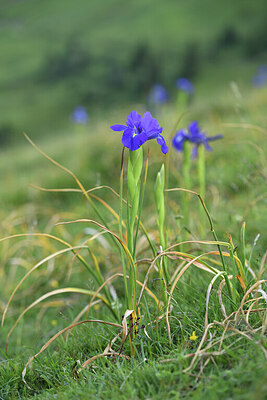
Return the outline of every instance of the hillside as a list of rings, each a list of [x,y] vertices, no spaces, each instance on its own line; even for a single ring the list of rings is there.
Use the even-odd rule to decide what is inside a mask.
[[[180,1],[138,0],[126,2],[122,0],[82,0],[12,1],[6,0],[1,2],[0,32],[1,59],[0,64],[0,87],[1,91],[0,108],[0,139],[14,137],[18,139],[25,130],[34,136],[69,129],[69,114],[77,104],[84,104],[94,115],[104,107],[117,107],[126,102],[140,102],[145,101],[148,91],[155,82],[163,82],[173,95],[175,78],[186,75],[197,84],[202,73],[219,68],[216,79],[218,85],[228,82],[227,71],[231,71],[229,79],[236,80],[241,84],[250,85],[250,79],[259,64],[264,62],[266,48],[264,40],[266,7],[265,1],[252,2],[240,0],[233,2],[215,3],[211,0],[203,0],[200,6],[197,0]]]

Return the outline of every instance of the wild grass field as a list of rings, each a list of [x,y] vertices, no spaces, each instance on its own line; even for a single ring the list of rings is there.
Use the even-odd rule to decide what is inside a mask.
[[[265,1],[227,3],[216,5],[210,0],[203,1],[201,11],[194,0],[183,2],[138,1],[126,3],[119,0],[86,2],[54,1],[1,2],[0,39],[3,56],[0,65],[1,108],[0,128],[0,400],[21,399],[215,399],[262,400],[266,398],[266,157],[266,86],[252,86],[252,79],[266,54],[264,40],[257,42],[265,28],[264,19]],[[125,123],[127,116],[133,109],[142,114],[149,110],[158,121],[170,151],[165,155],[155,140],[149,140],[137,151],[123,150],[121,132],[111,131],[110,126]],[[186,147],[179,153],[172,145],[172,139],[178,129],[186,129],[191,121],[197,121],[207,136],[224,135],[221,139],[209,142],[213,150],[202,152],[203,141],[197,158],[186,157]],[[177,106],[175,79],[192,64],[192,53],[198,68],[190,70],[196,91],[190,103],[183,110]],[[158,79],[167,87],[170,99],[160,107],[147,105],[147,90]],[[85,104],[90,113],[90,123],[79,126],[68,119],[76,104]],[[206,211],[196,193],[202,193]],[[189,189],[195,193],[176,190]],[[203,165],[205,164],[203,193]]]
[[[192,367],[186,372],[204,334],[207,290],[211,279],[208,273],[197,268],[187,272],[172,295],[170,321],[172,344],[169,343],[166,327],[150,298],[146,296],[141,308],[141,320],[146,329],[140,331],[134,342],[137,356],[128,360],[131,350],[127,341],[124,346],[121,359],[107,358],[96,359],[91,366],[75,379],[76,363],[101,354],[110,341],[118,332],[117,328],[95,325],[76,327],[65,342],[61,337],[34,361],[26,376],[29,390],[22,381],[22,371],[29,357],[34,355],[54,334],[72,323],[77,314],[88,304],[87,296],[70,293],[55,295],[28,311],[10,337],[8,356],[5,352],[5,342],[9,331],[22,311],[41,296],[54,290],[76,287],[87,290],[96,290],[96,284],[83,267],[68,254],[50,260],[31,274],[19,289],[10,305],[1,334],[1,398],[82,398],[93,396],[97,398],[159,398],[163,396],[170,398],[218,398],[263,399],[265,390],[263,337],[257,328],[264,322],[252,314],[249,329],[241,319],[234,325],[238,332],[231,337],[224,325],[213,328],[208,341],[203,347],[221,340],[220,349],[213,347],[197,357]],[[266,89],[246,91],[241,107],[230,87],[211,100],[195,102],[179,125],[186,126],[188,121],[198,118],[209,134],[221,132],[224,136],[221,142],[213,143],[213,152],[206,152],[207,170],[207,205],[214,221],[219,240],[227,242],[230,233],[240,255],[242,245],[240,234],[242,223],[246,222],[245,255],[256,275],[261,270],[266,245],[264,209],[266,204],[264,176],[265,172],[264,149],[265,122],[264,105]],[[86,218],[101,221],[80,193],[48,193],[32,188],[29,184],[50,188],[75,188],[75,183],[72,177],[52,164],[33,148],[26,140],[22,147],[5,150],[1,157],[1,166],[5,180],[1,192],[1,238],[18,234],[30,234],[19,239],[11,239],[1,243],[1,308],[3,312],[12,291],[24,275],[39,261],[62,249],[62,245],[46,237],[30,237],[34,233],[43,232],[60,238],[75,245],[81,244],[86,238],[85,226],[56,226],[56,222]],[[109,125],[124,120],[123,112],[117,111],[109,119],[65,136],[64,143],[61,137],[52,141],[40,140],[42,150],[71,170],[80,178],[86,189],[101,185],[110,185],[118,192],[119,186],[121,147],[120,134],[109,130]],[[155,206],[153,188],[157,172],[164,158],[157,145],[151,141],[148,177],[142,219],[157,247]],[[112,247],[107,236],[89,244],[106,278],[121,270],[119,255]],[[182,195],[168,193],[168,245],[179,242]],[[200,212],[197,198],[190,200],[190,240],[213,240],[206,223],[203,238],[199,231]],[[169,161],[169,188],[182,186],[182,156],[170,148]],[[217,294],[219,286],[218,280],[210,292],[208,322],[224,320]],[[166,138],[170,135],[177,119],[176,107],[170,105],[162,111],[160,118]],[[86,319],[99,319],[116,323],[116,318],[97,302]],[[153,258],[140,232],[137,259]],[[101,197],[118,212],[120,203],[117,197],[102,189]],[[122,281],[113,283],[119,300],[121,317],[125,306]],[[189,243],[182,250],[195,255],[206,251],[206,245]],[[155,273],[148,282],[150,289],[160,296],[160,287]],[[117,232],[114,217],[102,207],[102,212]],[[196,165],[192,167],[193,189],[197,191]],[[224,292],[227,316],[232,313],[228,297]],[[140,264],[140,278],[144,276],[147,266]],[[264,299],[257,302],[258,309],[264,308]],[[89,263],[93,262],[92,255],[84,251]],[[91,227],[88,235],[94,235],[99,230]],[[215,266],[221,269],[219,260],[214,260]],[[197,339],[191,339],[194,330]],[[227,263],[230,272],[232,264]]]

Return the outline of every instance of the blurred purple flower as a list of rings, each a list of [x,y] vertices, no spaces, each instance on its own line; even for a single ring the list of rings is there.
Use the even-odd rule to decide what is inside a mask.
[[[86,124],[89,122],[89,118],[88,114],[86,110],[83,106],[77,106],[71,114],[70,116],[70,120],[75,123],[80,124]]]
[[[156,104],[160,104],[165,103],[168,99],[168,95],[167,91],[163,85],[161,84],[155,84],[151,90],[150,94],[149,94],[148,98],[150,102]]]
[[[161,135],[162,131],[157,120],[151,116],[150,112],[146,112],[142,118],[136,111],[132,111],[127,118],[127,125],[117,124],[110,127],[113,131],[123,131],[122,140],[123,145],[132,151],[136,150],[148,140],[156,139],[158,144],[161,146],[161,150],[165,155],[168,151],[168,148],[164,139]]]
[[[205,146],[206,150],[211,151],[212,149],[209,144],[210,141],[217,140],[223,138],[223,136],[222,135],[218,135],[209,137],[207,137],[205,133],[201,131],[197,121],[193,121],[188,127],[188,130],[179,130],[174,137],[172,141],[172,144],[175,149],[181,152],[183,151],[184,143],[186,141],[188,141],[196,145],[193,149],[192,154],[192,155],[194,159],[197,155],[198,146],[202,144]]]
[[[267,65],[263,65],[259,67],[256,75],[252,78],[252,82],[253,86],[259,87],[266,86],[267,86]]]
[[[195,90],[194,85],[186,78],[180,78],[176,80],[176,87],[181,90],[189,94],[193,94]]]

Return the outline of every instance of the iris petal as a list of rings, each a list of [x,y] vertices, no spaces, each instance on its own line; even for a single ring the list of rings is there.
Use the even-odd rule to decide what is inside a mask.
[[[131,128],[134,128],[135,126],[139,127],[141,123],[142,119],[141,115],[140,115],[135,111],[133,111],[128,115],[127,120],[127,126]]]
[[[164,139],[160,134],[162,132],[162,128],[159,128],[159,124],[157,120],[153,118],[150,112],[146,112],[143,116],[142,122],[142,126],[145,134],[146,134],[147,138],[146,140],[157,139],[157,143],[161,146],[161,150],[165,155],[168,151],[168,147]]]
[[[123,134],[122,137],[122,143],[125,147],[130,148],[131,146],[132,139],[133,135],[131,129],[126,129]]]
[[[164,139],[161,135],[158,135],[157,139],[157,143],[161,146],[161,150],[163,154],[164,154],[168,153],[168,149],[169,150]]]
[[[145,143],[148,139],[148,137],[146,133],[144,132],[140,134],[135,136],[134,138],[138,141],[140,146]]]
[[[162,132],[162,128],[159,128],[159,124],[157,120],[154,117],[153,119],[150,112],[146,112],[143,117],[142,122],[142,126],[144,130],[148,137],[148,140],[155,139],[156,139],[161,132]]]
[[[110,126],[111,129],[115,131],[124,131],[127,127],[127,126],[119,124],[114,125]]]
[[[150,112],[145,112],[147,113],[144,113],[142,121],[142,125],[144,130],[148,132],[150,131],[152,127],[152,122],[153,120],[152,116]]]
[[[193,121],[190,125],[189,124],[188,131],[194,135],[199,134],[200,132],[200,128],[197,121]]]
[[[140,146],[138,140],[134,137],[132,137],[131,142],[131,146],[128,148],[132,151],[133,151],[137,150]]]
[[[183,130],[179,130],[181,131],[178,131],[175,137],[174,137],[172,142],[173,146],[174,147],[179,151],[183,151],[183,149],[184,141],[188,138],[186,134]]]
[[[223,138],[223,135],[219,134],[218,135],[207,137],[207,140],[210,141],[221,139]]]
[[[212,151],[212,149],[208,142],[208,140],[207,139],[203,141],[204,147],[205,145],[206,150],[211,151]]]

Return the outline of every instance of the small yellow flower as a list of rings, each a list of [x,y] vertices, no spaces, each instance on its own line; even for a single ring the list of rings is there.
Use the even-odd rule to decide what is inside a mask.
[[[94,310],[97,311],[100,309],[100,304],[95,304],[94,306]]]
[[[190,335],[190,340],[191,340],[195,341],[198,337],[198,335],[197,337],[194,330],[191,336]]]
[[[51,284],[52,289],[53,288],[57,288],[59,285],[58,281],[54,279],[53,279],[50,284]]]
[[[57,320],[51,320],[52,327],[53,326],[57,326],[58,323]]]

